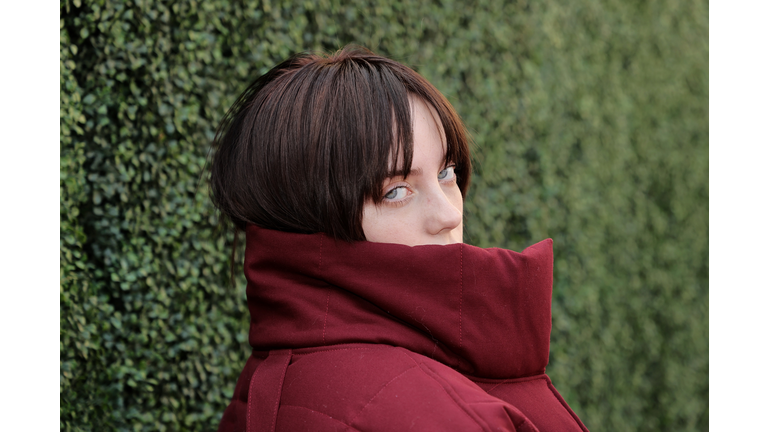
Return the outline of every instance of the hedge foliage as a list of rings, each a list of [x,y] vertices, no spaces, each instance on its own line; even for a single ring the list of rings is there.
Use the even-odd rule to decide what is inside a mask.
[[[547,236],[555,240],[555,276],[550,377],[590,430],[696,431],[708,430],[708,5],[706,1],[544,0],[424,1],[261,0],[153,1],[61,0],[61,252],[60,393],[62,430],[214,430],[248,354],[243,277],[232,287],[228,282],[230,233],[221,233],[202,176],[213,131],[228,107],[251,80],[293,52],[309,49],[332,51],[352,41],[413,66],[450,99],[474,136],[476,170],[465,213],[467,243],[520,249]]]

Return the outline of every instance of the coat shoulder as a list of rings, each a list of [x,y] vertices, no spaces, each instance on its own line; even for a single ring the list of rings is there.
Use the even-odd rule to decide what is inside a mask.
[[[489,394],[458,372],[443,364],[405,349],[386,345],[363,345],[331,347],[306,353],[295,353],[285,373],[277,418],[277,430],[364,430],[369,431],[422,430],[512,430],[533,431],[537,430],[523,414],[512,405]]]

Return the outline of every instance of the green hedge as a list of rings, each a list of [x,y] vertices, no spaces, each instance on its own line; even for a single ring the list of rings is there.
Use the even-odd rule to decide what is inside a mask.
[[[215,127],[231,103],[251,80],[293,52],[309,49],[334,50],[353,41],[412,66],[449,97],[476,140],[476,171],[466,206],[465,222],[467,243],[520,249],[547,236],[555,240],[555,276],[550,377],[591,430],[695,431],[708,430],[708,9],[707,1],[523,0],[344,2],[337,0],[232,1],[64,0],[61,4],[61,389],[61,430],[214,430],[248,354],[244,278],[228,285],[230,233],[221,232],[201,176]]]

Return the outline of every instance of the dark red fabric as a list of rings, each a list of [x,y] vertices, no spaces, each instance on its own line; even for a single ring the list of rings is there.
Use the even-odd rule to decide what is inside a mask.
[[[491,395],[508,402],[522,411],[535,424],[545,426],[542,430],[586,430],[579,418],[573,412],[554,387],[546,373],[535,376],[505,380],[486,380],[469,377],[481,388]],[[566,410],[549,408],[561,404]]]
[[[246,432],[267,432],[275,430],[285,374],[291,360],[291,350],[277,350],[270,353],[268,357],[257,366],[250,380],[248,394],[248,402],[246,412]]]
[[[278,420],[277,430],[383,430],[390,431],[413,430],[518,430],[533,431],[537,430],[521,412],[511,405],[491,396],[456,371],[438,362],[404,349],[381,344],[352,344],[317,349],[296,355],[286,375]]]
[[[249,340],[255,351],[245,368],[252,374],[258,363],[277,350],[294,350],[283,379],[275,430],[452,430],[586,430],[544,375],[548,359],[551,324],[552,240],[545,240],[519,253],[501,249],[483,249],[463,244],[415,246],[363,242],[349,243],[333,240],[323,234],[303,235],[266,230],[251,226],[247,230],[245,268],[251,323]],[[244,371],[220,426],[219,431],[238,431],[247,407],[255,402],[246,397],[251,375]]]

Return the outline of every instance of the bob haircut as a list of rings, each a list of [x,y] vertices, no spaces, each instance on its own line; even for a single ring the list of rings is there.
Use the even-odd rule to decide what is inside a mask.
[[[292,56],[258,78],[240,95],[219,126],[213,145],[214,153],[210,174],[211,196],[215,206],[241,231],[250,224],[273,230],[301,233],[324,233],[334,238],[349,241],[365,240],[362,224],[363,206],[369,199],[378,204],[382,202],[382,182],[397,173],[407,177],[411,167],[413,152],[413,134],[410,97],[418,97],[435,109],[445,134],[446,162],[456,164],[457,183],[464,198],[468,188],[471,171],[467,134],[461,120],[443,95],[425,79],[408,67],[361,47],[348,46],[331,55],[300,53]]]

